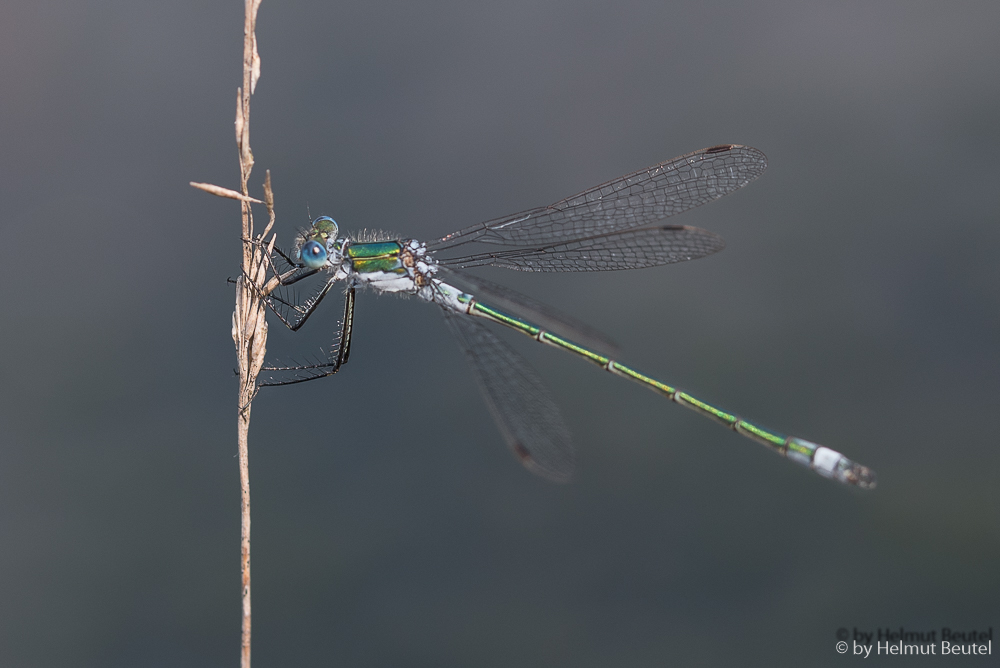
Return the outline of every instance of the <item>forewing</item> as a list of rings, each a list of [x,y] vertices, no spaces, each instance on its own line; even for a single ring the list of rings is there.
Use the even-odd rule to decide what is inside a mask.
[[[443,249],[470,242],[519,246],[552,244],[614,231],[640,227],[719,198],[744,186],[764,172],[767,157],[757,149],[740,145],[721,145],[697,151],[618,178],[546,207],[542,207],[482,223],[450,234],[429,245],[430,248]]]

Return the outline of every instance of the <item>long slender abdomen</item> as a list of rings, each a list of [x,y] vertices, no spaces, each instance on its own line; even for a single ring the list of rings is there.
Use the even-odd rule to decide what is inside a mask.
[[[876,484],[876,475],[872,470],[853,461],[836,451],[801,438],[788,436],[765,428],[726,411],[569,340],[546,331],[527,321],[499,310],[463,294],[467,314],[490,320],[524,333],[538,341],[573,353],[616,375],[635,381],[681,405],[724,425],[742,435],[766,446],[773,451],[828,478],[864,489],[873,489]]]

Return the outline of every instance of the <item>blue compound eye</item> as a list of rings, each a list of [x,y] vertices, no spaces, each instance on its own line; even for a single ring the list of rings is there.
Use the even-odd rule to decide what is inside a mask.
[[[324,266],[327,260],[328,255],[324,246],[315,241],[309,241],[303,245],[300,251],[300,257],[304,265],[311,269],[318,269]]]

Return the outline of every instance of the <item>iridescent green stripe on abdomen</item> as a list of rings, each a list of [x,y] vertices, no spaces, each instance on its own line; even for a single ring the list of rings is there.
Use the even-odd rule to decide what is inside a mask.
[[[828,448],[796,437],[790,437],[755,424],[717,407],[569,340],[546,331],[532,323],[470,298],[467,312],[522,332],[541,342],[569,351],[597,365],[614,374],[634,381],[667,397],[673,401],[717,422],[781,455],[826,477],[864,488],[874,488],[876,480],[874,472]]]
[[[478,301],[472,301],[469,306],[468,313],[482,317],[522,332],[530,336],[535,337],[542,332],[540,328],[526,321],[493,308]]]

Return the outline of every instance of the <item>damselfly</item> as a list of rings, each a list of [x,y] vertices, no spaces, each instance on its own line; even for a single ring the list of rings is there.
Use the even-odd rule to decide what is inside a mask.
[[[742,145],[722,145],[700,150],[602,184],[559,202],[472,226],[427,243],[411,239],[357,239],[340,235],[333,218],[321,216],[299,237],[291,255],[277,252],[292,268],[277,275],[283,286],[320,273],[326,280],[313,297],[300,304],[273,294],[268,300],[272,308],[292,331],[302,326],[337,281],[346,283],[345,313],[341,331],[327,360],[309,365],[266,368],[278,374],[262,386],[291,384],[333,375],[349,358],[356,287],[369,286],[376,291],[408,294],[438,305],[459,341],[493,417],[511,451],[528,470],[555,481],[567,481],[575,469],[575,456],[569,432],[551,395],[527,363],[481,323],[488,320],[526,334],[538,341],[570,352],[611,373],[633,380],[828,478],[863,488],[875,487],[875,472],[826,447],[767,429],[626,366],[613,358],[613,345],[603,335],[524,296],[461,271],[470,267],[489,266],[525,271],[560,272],[635,269],[695,259],[723,249],[723,240],[713,233],[693,227],[664,224],[661,220],[735,191],[761,175],[767,164],[763,152]],[[456,255],[456,249],[476,250]]]

